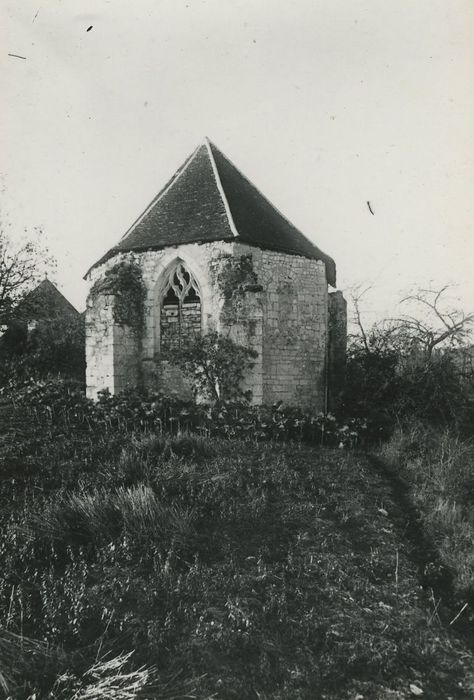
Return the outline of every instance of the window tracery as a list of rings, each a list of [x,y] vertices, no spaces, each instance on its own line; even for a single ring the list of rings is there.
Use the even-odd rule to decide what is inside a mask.
[[[182,262],[178,262],[167,274],[162,290],[160,312],[160,345],[162,351],[168,351],[179,348],[185,342],[191,340],[201,333],[201,296],[198,283],[195,278]]]

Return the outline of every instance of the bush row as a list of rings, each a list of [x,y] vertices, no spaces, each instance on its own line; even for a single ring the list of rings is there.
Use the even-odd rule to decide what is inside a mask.
[[[298,408],[285,406],[280,403],[269,406],[250,406],[245,403],[222,402],[214,404],[200,404],[154,393],[129,390],[114,396],[107,391],[101,392],[97,402],[88,399],[78,384],[58,378],[45,380],[31,380],[12,386],[5,392],[17,407],[27,410],[36,418],[56,425],[63,424],[79,429],[95,428],[105,430],[118,428],[125,431],[150,430],[160,433],[178,434],[184,432],[192,432],[208,437],[216,437],[258,440],[294,440],[323,445],[346,447],[359,445],[378,436],[378,430],[372,429],[364,418],[347,418],[341,421],[331,414],[304,412]]]

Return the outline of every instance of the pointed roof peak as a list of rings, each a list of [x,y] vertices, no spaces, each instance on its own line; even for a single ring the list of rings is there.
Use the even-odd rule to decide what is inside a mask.
[[[108,251],[91,269],[101,264],[119,252],[151,250],[190,243],[238,239],[244,243],[269,250],[321,260],[325,263],[328,282],[334,287],[336,278],[334,261],[311,242],[281,213],[266,198],[210,140],[206,135],[201,143],[169,180],[141,215],[135,221],[115,247]]]
[[[46,276],[42,281],[27,294],[18,306],[18,310],[24,315],[30,314],[31,318],[44,319],[62,316],[78,316],[79,312],[50,279]]]

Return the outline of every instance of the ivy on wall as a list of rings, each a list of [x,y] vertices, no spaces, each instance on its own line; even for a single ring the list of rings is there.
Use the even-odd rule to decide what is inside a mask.
[[[95,282],[89,295],[93,300],[102,295],[110,295],[114,297],[113,310],[114,322],[121,326],[127,326],[135,330],[138,335],[142,333],[144,322],[144,304],[146,292],[140,267],[134,261],[121,261],[106,271],[104,276]]]
[[[235,257],[230,255],[223,255],[216,260],[213,267],[213,271],[216,283],[224,298],[228,300],[232,298],[236,292],[253,291],[261,291],[262,287],[258,283],[258,279],[253,267],[253,259],[251,254],[247,254],[239,257]]]

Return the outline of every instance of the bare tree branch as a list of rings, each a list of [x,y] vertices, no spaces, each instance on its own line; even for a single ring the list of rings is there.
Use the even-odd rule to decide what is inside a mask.
[[[24,237],[19,241],[15,243],[7,232],[5,224],[0,223],[0,324],[6,324],[14,318],[26,313],[28,294],[54,266],[54,262],[47,250],[42,243],[42,233],[40,229],[35,229],[34,233],[35,241]]]
[[[355,317],[355,322],[359,330],[360,334],[366,353],[370,355],[371,351],[369,344],[368,339],[361,316],[360,309],[360,302],[364,296],[371,288],[371,285],[362,290],[359,288],[354,288],[351,292],[351,299],[354,307]]]
[[[362,294],[352,297],[356,313],[356,320],[360,333],[360,340],[368,353],[374,347],[387,349],[391,346],[404,353],[416,351],[422,351],[428,360],[436,349],[448,346],[460,346],[469,337],[474,321],[474,314],[467,314],[460,310],[454,310],[446,308],[445,296],[450,286],[447,285],[438,290],[422,289],[416,293],[407,295],[401,300],[400,305],[409,303],[417,305],[419,313],[412,313],[389,319],[382,324],[375,324],[368,333],[362,325],[361,320],[360,301]]]

